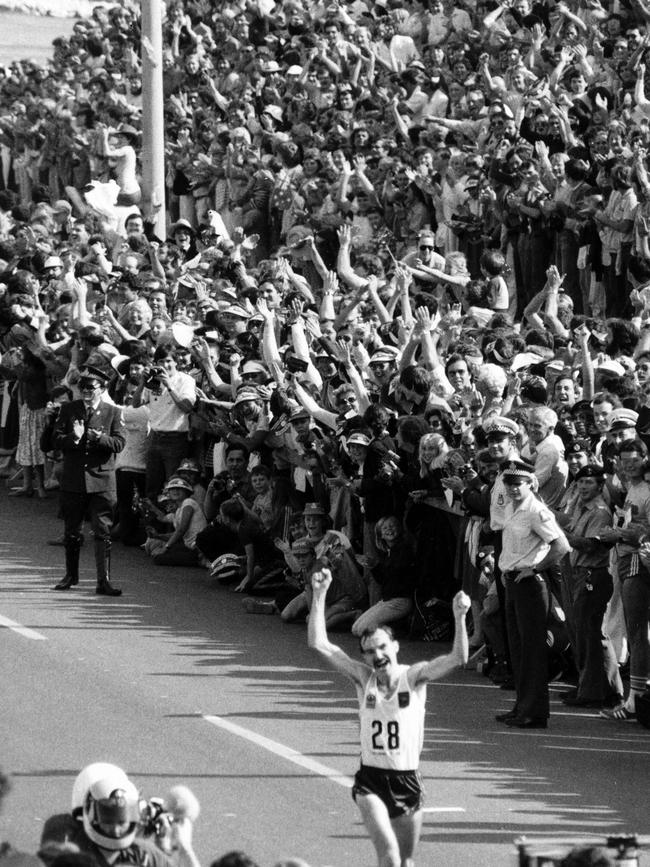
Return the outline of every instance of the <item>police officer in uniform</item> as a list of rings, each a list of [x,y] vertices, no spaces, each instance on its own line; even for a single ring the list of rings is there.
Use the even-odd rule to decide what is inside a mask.
[[[64,542],[66,562],[66,577],[53,588],[62,591],[69,590],[79,583],[79,560],[84,516],[89,515],[93,533],[97,579],[96,594],[119,597],[122,591],[110,584],[110,535],[116,498],[115,457],[125,446],[125,429],[121,409],[105,400],[104,393],[110,376],[99,368],[88,365],[81,369],[78,385],[82,398],[62,406],[53,434],[53,447],[63,453],[63,466],[60,499],[64,522]]]
[[[333,668],[347,676],[355,685],[360,710],[361,768],[356,775],[352,793],[375,847],[380,867],[398,867],[412,864],[421,829],[423,792],[418,766],[422,746],[427,682],[439,679],[468,660],[468,644],[465,619],[471,601],[461,590],[454,599],[455,635],[451,654],[409,666],[397,664],[398,645],[389,627],[380,626],[363,633],[359,638],[364,662],[355,661],[328,640],[325,621],[325,599],[333,577],[327,568],[312,575],[313,600],[309,617],[308,642]]]
[[[546,728],[549,714],[547,624],[550,596],[544,571],[561,560],[571,549],[551,510],[534,494],[537,486],[533,468],[522,460],[510,460],[502,468],[502,479],[509,501],[505,509],[499,565],[505,582],[505,615],[516,694],[515,706],[510,712],[497,715],[497,720],[510,726],[525,729]]]
[[[499,472],[492,488],[490,496],[490,528],[493,533],[496,590],[499,603],[499,611],[505,657],[495,657],[494,665],[489,673],[494,683],[504,688],[513,688],[508,639],[505,621],[505,590],[499,566],[499,559],[501,551],[501,534],[505,523],[505,511],[508,501],[507,493],[502,476],[502,467],[510,460],[518,458],[517,439],[519,428],[517,422],[504,416],[494,416],[485,423],[484,427],[489,455],[499,466]]]

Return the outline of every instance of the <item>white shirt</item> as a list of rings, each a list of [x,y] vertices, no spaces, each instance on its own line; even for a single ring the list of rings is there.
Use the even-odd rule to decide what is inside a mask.
[[[119,469],[140,472],[145,472],[147,447],[146,442],[149,431],[149,406],[142,406],[138,408],[127,406],[122,409],[126,431],[125,448],[115,456],[115,470]]]
[[[192,511],[192,517],[188,528],[183,537],[183,542],[187,548],[193,549],[195,547],[197,535],[207,526],[207,521],[200,506],[194,498],[188,496],[181,504],[174,514],[173,523],[174,528],[178,527],[183,510],[188,506]]]
[[[511,502],[505,506],[505,523],[502,536],[503,549],[499,559],[499,566],[502,572],[519,571],[528,568],[534,569],[547,556],[552,541],[563,538],[563,534],[550,510],[531,493],[517,507]]]
[[[189,428],[189,415],[181,410],[171,396],[168,389],[164,388],[160,394],[155,394],[150,389],[144,388],[142,395],[142,403],[149,405],[151,430],[157,432],[187,432]],[[177,371],[170,378],[171,385],[178,399],[187,399],[193,403],[196,399],[196,382],[190,375]]]

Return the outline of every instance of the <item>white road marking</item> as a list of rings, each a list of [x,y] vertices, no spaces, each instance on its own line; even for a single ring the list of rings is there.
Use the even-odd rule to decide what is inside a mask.
[[[0,616],[0,627],[4,627],[9,629],[26,638],[33,640],[47,640],[46,636],[32,629],[23,626],[19,623],[1,615]]]
[[[242,726],[220,717],[208,715],[203,715],[203,719],[214,725],[251,742],[315,774],[326,778],[346,788],[352,788],[353,779],[344,775],[338,771],[305,756],[299,752],[278,742],[265,737]]]
[[[277,742],[221,717],[203,714],[202,719],[237,736],[245,739],[315,774],[347,788],[351,788],[353,784],[353,779],[342,774],[338,771],[320,763],[283,744]],[[427,807],[422,810],[426,813],[443,813],[466,812],[464,807]]]
[[[605,749],[590,747],[574,747],[554,745],[548,745],[543,748],[549,749],[570,751],[593,752],[600,753],[600,752],[612,754],[613,753],[629,755],[635,754],[638,755],[650,755],[650,751],[623,749],[617,749],[609,748]]]

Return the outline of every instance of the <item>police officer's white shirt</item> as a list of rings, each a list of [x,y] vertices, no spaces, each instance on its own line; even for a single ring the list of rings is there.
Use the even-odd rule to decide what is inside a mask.
[[[361,749],[361,763],[365,766],[404,771],[417,769],[423,742],[426,690],[425,683],[413,689],[409,687],[407,673],[410,666],[402,665],[399,669],[399,680],[396,690],[388,697],[379,690],[375,672],[372,673],[365,687],[359,710]]]
[[[547,506],[531,493],[517,506],[510,501],[505,508],[502,538],[502,552],[498,562],[502,572],[517,571],[537,568],[538,564],[546,557],[550,549],[550,543],[563,537],[563,533],[557,523],[553,514]]]

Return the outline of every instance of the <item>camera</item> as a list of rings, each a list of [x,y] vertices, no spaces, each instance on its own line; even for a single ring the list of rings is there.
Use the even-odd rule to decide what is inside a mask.
[[[286,367],[289,372],[294,373],[302,373],[306,372],[309,366],[309,363],[303,359],[299,358],[295,356],[290,356],[286,361]]]
[[[164,375],[163,367],[153,366],[146,375],[144,382],[144,385],[154,393],[159,393],[162,388],[161,376]]]

